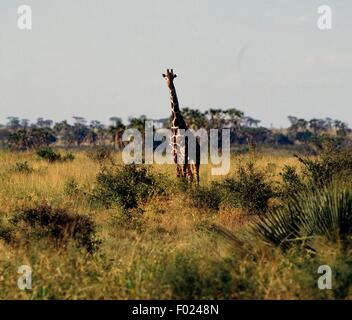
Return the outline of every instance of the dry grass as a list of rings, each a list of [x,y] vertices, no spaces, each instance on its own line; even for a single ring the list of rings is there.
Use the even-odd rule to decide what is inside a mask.
[[[143,214],[137,224],[126,225],[119,223],[119,213],[117,209],[107,209],[91,206],[84,195],[66,195],[65,188],[67,181],[74,179],[80,189],[87,193],[93,188],[99,164],[89,159],[84,152],[75,152],[75,161],[50,164],[37,158],[33,153],[15,153],[0,151],[0,217],[8,218],[20,208],[44,202],[56,207],[65,207],[74,212],[91,216],[98,227],[98,235],[103,240],[100,250],[90,255],[72,245],[57,250],[47,239],[32,242],[25,246],[10,246],[0,240],[0,298],[5,299],[168,299],[176,298],[265,299],[284,299],[329,297],[315,287],[316,272],[314,263],[295,252],[288,258],[281,253],[258,243],[250,254],[237,249],[216,235],[204,230],[203,225],[219,224],[237,234],[244,228],[249,217],[239,209],[221,209],[219,213],[198,211],[190,205],[185,194],[180,192],[162,197],[157,197],[145,204]],[[257,166],[271,174],[273,181],[277,180],[284,165],[297,165],[296,158],[285,154],[271,153],[232,157],[231,175],[235,172],[237,164],[241,161],[255,160]],[[33,291],[23,292],[17,288],[17,267],[25,264],[30,265],[33,271]],[[17,161],[27,161],[33,169],[32,173],[20,173],[13,170]],[[175,167],[166,165],[160,166],[155,165],[152,171],[166,173],[173,177]],[[201,169],[202,184],[210,183],[209,166]],[[306,264],[306,270],[300,266],[300,262]]]

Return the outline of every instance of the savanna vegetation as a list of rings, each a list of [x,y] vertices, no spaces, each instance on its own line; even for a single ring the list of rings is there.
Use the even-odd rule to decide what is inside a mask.
[[[218,109],[202,116],[189,109],[185,112],[195,124],[204,125],[204,119],[213,126],[226,126],[225,121],[238,121],[232,126],[233,150],[231,158],[231,172],[225,177],[211,177],[209,166],[201,165],[201,184],[198,188],[176,180],[174,165],[124,165],[121,160],[121,152],[112,147],[120,144],[121,131],[126,127],[116,118],[113,126],[91,129],[79,118],[75,125],[46,123],[42,118],[39,124],[29,125],[10,118],[10,124],[2,129],[3,148],[0,152],[0,299],[352,299],[352,153],[350,131],[343,123],[313,121],[291,118],[291,127],[285,130],[276,131],[243,124],[243,114],[234,112],[220,117]],[[30,265],[33,273],[32,291],[22,291],[17,288],[18,268],[22,265]],[[320,290],[317,285],[320,265],[329,265],[333,271],[332,290]],[[90,137],[102,135],[98,143],[88,143],[82,135],[83,130]],[[130,119],[130,125],[139,127],[144,119]],[[260,138],[264,129],[268,140]],[[254,133],[249,138],[244,132]],[[284,143],[288,148],[277,148]],[[249,142],[256,147],[247,148]],[[85,144],[88,148],[76,148]]]
[[[175,183],[173,166],[163,165],[144,166],[122,165],[118,152],[86,151],[74,151],[69,161],[51,161],[33,151],[17,152],[4,150],[0,154],[1,205],[0,236],[0,298],[41,299],[291,299],[340,299],[351,298],[352,278],[352,216],[352,157],[350,149],[329,146],[317,156],[294,155],[288,151],[261,150],[232,156],[231,173],[226,177],[214,179],[207,175],[207,167],[202,168],[202,182],[199,188],[190,188],[181,181]],[[33,270],[33,290],[25,292],[17,288],[17,267],[28,264]],[[330,265],[333,271],[333,289],[322,291],[317,288],[318,270],[319,265]],[[64,150],[51,150],[63,158]]]

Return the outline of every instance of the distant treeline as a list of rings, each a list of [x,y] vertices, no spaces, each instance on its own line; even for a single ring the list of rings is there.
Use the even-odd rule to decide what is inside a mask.
[[[244,115],[242,111],[234,108],[230,109],[210,109],[204,113],[196,109],[183,108],[182,113],[189,128],[196,130],[203,128],[207,130],[229,128],[231,133],[231,145],[238,145],[313,145],[319,145],[327,138],[338,143],[352,143],[352,131],[345,122],[328,118],[306,120],[289,115],[290,127],[283,129],[270,129],[259,125],[260,121]],[[145,121],[150,119],[143,115],[138,118],[130,118],[126,124],[118,117],[110,117],[111,125],[105,125],[98,121],[94,120],[89,123],[83,117],[73,117],[73,125],[65,121],[55,122],[49,119],[38,118],[36,122],[31,124],[29,120],[16,117],[8,117],[8,122],[4,125],[0,125],[0,146],[18,150],[25,150],[52,145],[68,147],[73,147],[103,145],[111,145],[120,150],[123,146],[122,136],[125,129],[132,128],[139,129],[143,134]],[[156,128],[170,128],[170,119],[153,120]]]

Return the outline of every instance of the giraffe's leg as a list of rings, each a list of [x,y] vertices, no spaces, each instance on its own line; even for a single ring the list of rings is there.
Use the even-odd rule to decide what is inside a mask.
[[[185,137],[185,144],[184,151],[183,168],[183,177],[187,179],[188,173],[189,162],[188,161],[188,137]]]
[[[176,177],[179,178],[181,177],[181,171],[179,166],[177,164],[176,169]]]
[[[176,166],[176,177],[179,178],[181,176],[181,172],[180,167],[178,163],[177,144],[177,131],[173,131],[172,142],[171,141],[172,147],[172,153],[174,162]]]
[[[196,145],[196,160],[194,164],[194,168],[196,179],[196,183],[198,187],[200,180],[199,172],[200,170],[201,155],[201,152],[199,139],[197,136]]]
[[[198,163],[197,162],[194,166],[196,178],[196,184],[199,185],[200,179],[199,174],[200,164]]]
[[[194,176],[192,170],[192,166],[193,165],[189,164],[187,166],[187,174],[189,178],[189,181],[192,185],[194,178]]]

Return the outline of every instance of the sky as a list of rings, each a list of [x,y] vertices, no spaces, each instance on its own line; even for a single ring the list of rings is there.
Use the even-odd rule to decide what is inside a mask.
[[[167,68],[173,68],[179,77],[175,80],[181,107],[197,108],[203,111],[212,108],[239,108],[247,115],[261,120],[264,126],[284,127],[288,125],[287,115],[292,115],[309,119],[314,117],[340,119],[352,125],[352,1],[348,0],[176,0],[74,0],[0,0],[0,123],[5,123],[8,115],[33,120],[39,117],[49,118],[55,121],[72,120],[72,116],[80,116],[108,124],[110,117],[117,116],[127,120],[129,116],[145,115],[155,119],[169,117],[168,91],[161,74]],[[23,4],[32,6],[33,30],[19,30],[17,8]],[[324,4],[332,7],[332,30],[320,30],[317,26],[319,6]]]

